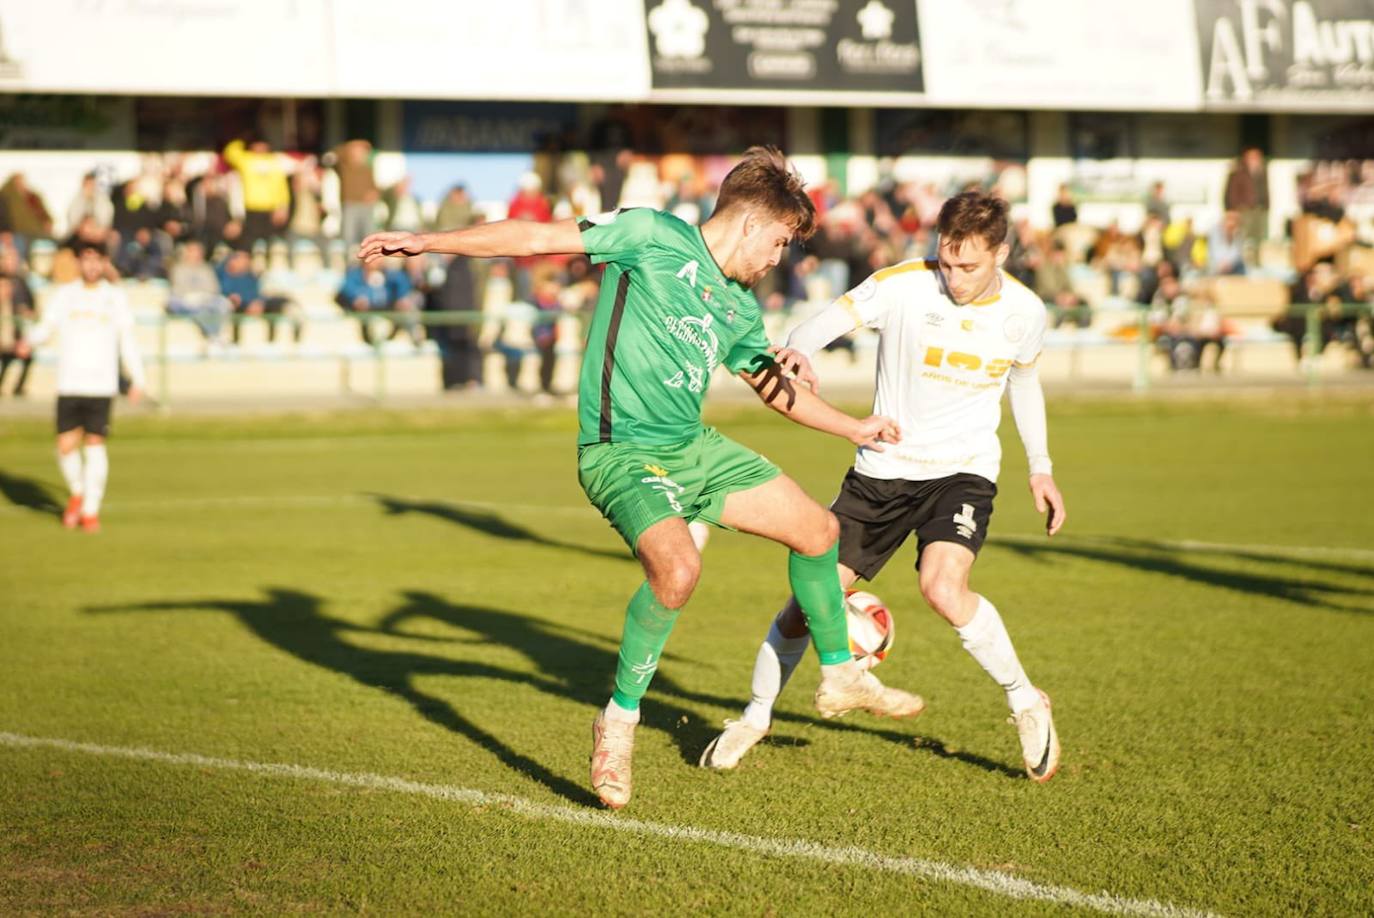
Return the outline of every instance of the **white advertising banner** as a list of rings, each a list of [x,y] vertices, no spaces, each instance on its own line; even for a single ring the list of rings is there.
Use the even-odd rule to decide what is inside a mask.
[[[1307,111],[1336,110],[1374,111],[1374,0],[1196,0],[1205,105],[1210,108]]]
[[[324,29],[331,0],[36,0],[0,0],[0,92],[51,92],[130,95],[323,96],[331,89],[331,57]]]
[[[942,0],[918,4],[927,96],[938,105],[1011,108],[1131,110],[1185,110],[1198,108],[1201,94],[1194,12],[1191,0],[1151,0],[1147,2],[1104,2],[1100,0]]]
[[[649,95],[649,71],[642,0],[500,0],[494,4],[471,0],[410,0],[394,9],[378,7],[375,0],[333,0],[332,8],[336,78],[334,94],[345,97],[379,97],[421,99],[482,99],[594,101],[637,100]]]

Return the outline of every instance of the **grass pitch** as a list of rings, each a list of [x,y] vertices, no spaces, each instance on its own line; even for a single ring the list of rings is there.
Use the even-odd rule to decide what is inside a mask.
[[[820,721],[808,707],[817,674],[812,655],[782,698],[773,736],[728,775],[694,767],[703,745],[745,702],[754,651],[786,590],[784,549],[737,534],[715,534],[701,585],[671,639],[638,735],[634,801],[622,814],[598,814],[585,783],[591,716],[608,695],[624,604],[638,582],[637,568],[575,484],[572,416],[565,412],[369,414],[267,421],[127,418],[117,422],[103,534],[63,532],[54,516],[62,499],[46,424],[0,420],[0,872],[0,913],[206,912],[904,914],[1195,910],[1237,914],[1374,913],[1374,405],[1287,397],[1270,403],[1051,403],[1051,441],[1071,517],[1063,535],[1046,541],[1024,490],[1024,458],[1008,421],[1002,493],[973,583],[999,606],[1032,679],[1052,693],[1065,756],[1060,775],[1043,788],[1025,780],[1001,695],[916,594],[909,545],[872,586],[898,616],[898,645],[879,675],[925,694],[930,709],[914,722]],[[770,456],[820,500],[830,499],[849,460],[848,447],[749,407],[716,411],[722,430]]]

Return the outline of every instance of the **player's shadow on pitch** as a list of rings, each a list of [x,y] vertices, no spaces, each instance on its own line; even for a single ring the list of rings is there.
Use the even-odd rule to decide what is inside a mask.
[[[455,504],[437,501],[415,501],[371,492],[368,496],[376,500],[389,516],[417,513],[428,515],[495,537],[576,552],[594,557],[623,561],[634,561],[633,557],[626,552],[595,548],[552,539],[526,527],[511,522],[493,512],[481,511]]]
[[[1186,579],[1193,582],[1252,595],[1278,599],[1304,606],[1374,616],[1374,603],[1360,607],[1339,601],[1374,596],[1374,588],[1355,586],[1339,582],[1330,575],[1374,578],[1374,569],[1358,565],[1351,565],[1242,550],[1211,549],[1209,555],[1248,563],[1263,562],[1267,567],[1266,572],[1228,569],[1189,559],[1176,546],[1140,539],[1105,539],[1088,544],[1071,542],[1058,544],[1036,543],[1007,540],[996,542],[997,546],[1036,560],[1057,557],[1079,558]],[[1294,576],[1284,576],[1284,567],[1295,572]]]
[[[447,601],[431,592],[405,591],[402,603],[373,627],[326,615],[322,598],[297,590],[264,587],[264,599],[196,599],[86,608],[90,613],[227,611],[258,638],[303,662],[350,677],[362,685],[383,690],[409,703],[418,714],[484,748],[506,767],[527,776],[573,802],[594,805],[597,799],[578,782],[521,752],[481,726],[447,698],[416,686],[420,679],[433,676],[473,677],[505,682],[585,704],[590,709],[578,733],[589,733],[591,711],[604,704],[618,657],[618,642],[594,633],[535,619],[515,612]],[[701,704],[734,709],[740,700],[685,690],[668,673],[658,672],[651,687],[642,727],[667,732],[685,762],[694,766],[702,750],[719,729],[686,705]],[[965,752],[947,750],[940,740],[780,711],[776,721],[876,736],[896,744],[1012,776],[1020,775],[1002,764]],[[511,668],[467,658],[452,652],[462,646],[507,648],[524,656],[529,667]],[[380,638],[417,642],[421,649],[376,649],[359,642]],[[458,635],[441,637],[415,630],[414,624],[439,623],[457,630]],[[779,738],[776,745],[804,745],[809,741]],[[462,697],[460,688],[448,697]]]
[[[520,653],[540,676],[535,681],[521,671],[519,681],[534,682],[541,691],[586,704],[593,709],[603,706],[611,691],[610,681],[618,662],[619,642],[594,633],[500,610],[449,602],[435,594],[421,591],[404,591],[405,603],[383,618],[377,631],[398,636],[413,636],[406,626],[428,620],[470,633],[472,637],[455,640],[480,646],[497,645]],[[734,704],[733,700],[703,695],[686,690],[661,669],[654,677],[641,727],[668,732],[686,762],[694,763],[716,730],[683,702]],[[665,652],[661,659],[671,661],[679,659]],[[590,736],[591,713],[585,725]]]
[[[9,474],[0,470],[0,492],[10,504],[44,513],[61,513],[64,508],[47,484],[40,481]]]
[[[449,700],[416,687],[421,678],[436,676],[473,677],[529,685],[550,693],[566,693],[566,681],[554,681],[541,674],[512,670],[467,659],[456,659],[441,652],[428,653],[412,650],[374,649],[357,642],[381,636],[393,639],[399,634],[394,628],[364,626],[330,616],[323,611],[324,601],[318,596],[290,589],[264,588],[264,599],[200,599],[86,608],[88,613],[211,611],[228,612],[260,639],[304,662],[351,677],[365,687],[381,689],[405,701],[430,722],[463,736],[493,754],[503,765],[538,782],[571,801],[592,806],[597,799],[582,786],[515,749],[459,711]],[[475,607],[459,607],[464,616],[479,621],[504,622],[521,618],[513,613]],[[579,643],[565,638],[560,646],[566,651],[588,653]],[[450,642],[411,635],[405,636],[437,647]],[[430,606],[423,594],[416,594],[422,609]],[[537,629],[539,624],[526,620],[529,628]],[[518,631],[519,625],[505,626]]]

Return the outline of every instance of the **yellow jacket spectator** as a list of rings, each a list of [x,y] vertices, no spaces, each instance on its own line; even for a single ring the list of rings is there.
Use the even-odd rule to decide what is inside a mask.
[[[250,146],[242,140],[234,140],[227,145],[223,154],[226,163],[237,171],[241,182],[245,215],[243,241],[249,247],[259,239],[275,235],[284,227],[290,208],[290,192],[285,157],[272,151],[267,143],[255,140]]]

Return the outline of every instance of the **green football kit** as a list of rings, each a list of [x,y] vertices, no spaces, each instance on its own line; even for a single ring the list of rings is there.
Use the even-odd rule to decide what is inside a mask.
[[[760,307],[750,290],[726,277],[707,247],[700,229],[668,214],[645,208],[633,208],[579,221],[584,249],[594,263],[606,266],[585,349],[579,385],[578,470],[584,492],[634,551],[643,532],[665,518],[702,519],[718,526],[727,494],[760,486],[781,473],[774,464],[701,423],[702,405],[714,371],[723,364],[731,373],[764,368],[772,362]],[[635,710],[657,666],[658,659],[679,610],[663,607],[645,582],[629,605],[613,700],[624,709]],[[793,554],[788,566],[793,588],[808,620],[823,663],[844,662],[850,655],[836,567],[835,546],[815,558]]]

